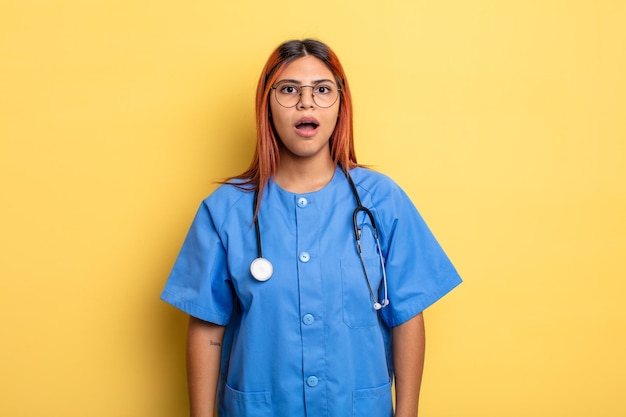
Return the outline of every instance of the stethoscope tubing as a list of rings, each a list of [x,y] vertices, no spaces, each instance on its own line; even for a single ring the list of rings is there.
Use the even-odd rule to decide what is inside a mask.
[[[356,186],[348,172],[345,172],[346,176],[356,200],[357,206],[354,210],[352,216],[354,236],[361,264],[371,298],[374,303],[373,308],[378,311],[389,304],[386,271],[380,243],[378,230],[374,216],[369,209],[362,205]],[[377,244],[377,248],[382,270],[383,298],[380,303],[373,290],[365,264],[361,244],[362,227],[358,227],[358,214],[362,212],[366,214],[370,221],[370,225],[368,225],[371,230]]]
[[[377,311],[389,305],[386,271],[380,243],[378,230],[374,216],[370,210],[363,205],[355,185],[349,173],[345,170],[344,173],[349,183],[357,205],[353,212],[352,219],[354,236],[359,257],[370,295],[373,302],[373,308]],[[379,301],[372,287],[364,260],[361,244],[362,227],[358,226],[358,218],[359,213],[364,213],[369,218],[370,224],[363,224],[370,228],[375,239],[382,270],[383,300]],[[263,257],[260,227],[259,223],[258,216],[254,216],[254,220],[257,250],[257,258],[250,264],[250,272],[255,279],[262,282],[270,279],[273,272],[273,267],[270,261]],[[253,212],[255,214],[259,195],[258,190],[255,190],[253,201]]]

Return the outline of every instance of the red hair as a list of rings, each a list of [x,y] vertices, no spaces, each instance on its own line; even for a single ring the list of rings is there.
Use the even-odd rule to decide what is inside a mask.
[[[256,127],[257,133],[256,148],[251,162],[247,170],[239,175],[225,181],[242,189],[258,191],[259,197],[254,211],[256,217],[265,186],[269,180],[276,172],[280,163],[280,158],[277,137],[270,117],[269,98],[271,88],[283,68],[290,63],[299,58],[310,55],[319,59],[327,66],[334,76],[340,89],[340,106],[337,123],[330,139],[330,151],[333,162],[346,172],[358,165],[354,148],[353,129],[353,112],[351,96],[346,76],[342,66],[336,54],[325,44],[317,40],[307,39],[303,40],[290,40],[279,45],[270,55],[262,71],[257,85],[256,96]],[[236,179],[241,181],[229,182]]]

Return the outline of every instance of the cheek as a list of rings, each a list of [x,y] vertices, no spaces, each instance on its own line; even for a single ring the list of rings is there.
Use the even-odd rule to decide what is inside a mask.
[[[339,116],[339,112],[337,109],[337,111],[330,114],[327,119],[330,126],[332,126],[332,130],[334,131],[337,125]]]
[[[269,110],[270,118],[274,127],[278,127],[281,124],[285,122],[285,111],[284,113],[285,108],[282,107],[276,103],[270,100]]]

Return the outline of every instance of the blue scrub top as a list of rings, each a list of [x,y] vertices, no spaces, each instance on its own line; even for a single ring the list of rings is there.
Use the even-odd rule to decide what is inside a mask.
[[[386,269],[390,304],[378,312],[374,308],[359,258],[354,237],[352,215],[356,202],[346,177],[338,167],[331,182],[319,191],[303,194],[289,193],[270,180],[262,197],[259,215],[263,254],[274,266],[273,277],[264,283],[251,277],[250,264],[258,255],[253,220],[253,193],[223,184],[201,204],[161,297],[165,301],[191,315],[226,327],[218,394],[218,412],[221,417],[309,416],[320,417],[372,416],[392,417],[391,382],[393,378],[391,351],[391,329],[417,315],[461,282],[459,275],[406,194],[390,178],[371,170],[356,167],[351,173],[363,205],[371,210],[377,223]],[[369,277],[373,288],[378,288],[382,278],[379,256],[371,233],[364,232],[362,244]],[[359,217],[359,223],[368,224],[364,215]]]

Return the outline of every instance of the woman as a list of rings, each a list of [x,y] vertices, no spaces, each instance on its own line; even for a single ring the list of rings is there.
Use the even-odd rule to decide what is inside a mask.
[[[256,99],[257,135],[256,151],[249,170],[223,184],[201,204],[161,298],[190,315],[187,346],[191,416],[212,416],[216,399],[219,416],[315,416],[393,416],[391,381],[396,381],[396,417],[416,416],[424,355],[423,310],[462,281],[405,193],[388,177],[357,165],[353,143],[351,95],[345,75],[337,56],[323,42],[309,40],[284,42],[270,56],[258,83]]]

